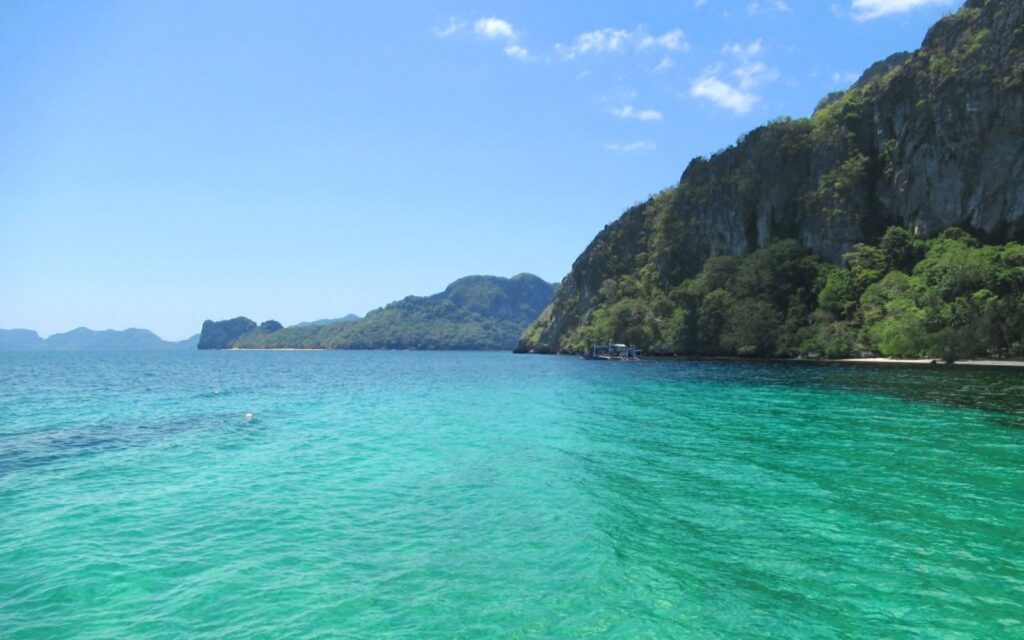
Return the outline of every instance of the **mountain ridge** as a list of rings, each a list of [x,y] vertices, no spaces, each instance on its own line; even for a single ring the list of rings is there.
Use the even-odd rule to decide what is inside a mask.
[[[360,315],[350,313],[338,318],[327,318],[311,321],[303,321],[290,326],[294,327],[315,326],[323,326],[335,323],[353,322],[362,319]]]
[[[24,329],[0,329],[0,351],[160,351],[183,350],[195,348],[199,338],[198,334],[182,341],[166,341],[147,329],[132,328],[121,330],[93,330],[82,326],[69,331],[55,334],[43,339],[36,331]]]

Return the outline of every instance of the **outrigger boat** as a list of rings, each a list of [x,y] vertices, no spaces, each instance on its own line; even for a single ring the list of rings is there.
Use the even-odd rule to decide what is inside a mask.
[[[621,344],[609,343],[593,345],[591,349],[583,354],[583,359],[596,360],[635,361],[640,360],[641,350],[631,345]]]

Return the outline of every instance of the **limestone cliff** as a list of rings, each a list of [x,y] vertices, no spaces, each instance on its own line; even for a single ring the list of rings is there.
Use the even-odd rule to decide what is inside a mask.
[[[625,212],[621,218],[601,231],[574,264],[551,305],[523,335],[518,351],[552,352],[570,348],[564,337],[589,319],[601,287],[629,275],[641,286],[668,290],[695,274],[710,256],[747,254],[773,240],[794,238],[826,260],[837,262],[858,242],[876,240],[887,226],[900,225],[928,237],[954,225],[996,242],[1024,238],[1024,4],[1018,0],[969,0],[962,9],[933,26],[918,52],[896,55],[874,66],[847,92],[825,98],[811,118],[778,120],[749,133],[734,146],[711,157],[692,160],[676,186]]]
[[[197,348],[201,350],[212,350],[229,348],[238,338],[247,333],[257,330],[258,326],[255,322],[244,316],[240,316],[232,319],[220,321],[207,320],[203,323]]]

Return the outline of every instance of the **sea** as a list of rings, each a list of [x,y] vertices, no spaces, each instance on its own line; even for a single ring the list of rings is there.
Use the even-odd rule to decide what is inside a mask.
[[[698,361],[593,362],[571,357],[465,352],[317,351],[313,352],[0,353],[0,638],[163,639],[434,638],[1024,638],[1024,370],[990,368]]]

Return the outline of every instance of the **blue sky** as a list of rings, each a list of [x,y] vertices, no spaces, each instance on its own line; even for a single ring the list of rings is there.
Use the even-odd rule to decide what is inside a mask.
[[[195,334],[204,319],[245,315],[287,323],[367,311],[408,294],[432,294],[462,275],[531,273],[559,281],[596,232],[633,204],[676,182],[690,159],[729,146],[741,133],[777,116],[808,116],[820,97],[850,84],[866,66],[896,51],[917,48],[929,25],[961,3],[941,0],[700,0],[565,3],[236,1],[61,2],[44,0],[8,0],[0,4],[0,268],[0,327],[34,328],[44,335],[85,325],[94,328],[146,327],[171,340]]]

